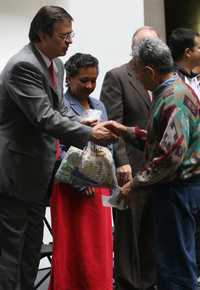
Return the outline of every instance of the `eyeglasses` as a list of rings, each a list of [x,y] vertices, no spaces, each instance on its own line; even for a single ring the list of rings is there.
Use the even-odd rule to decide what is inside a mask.
[[[63,34],[59,33],[61,34],[58,34],[59,38],[63,40],[63,41],[72,40],[74,38],[75,34],[73,31],[68,33]]]

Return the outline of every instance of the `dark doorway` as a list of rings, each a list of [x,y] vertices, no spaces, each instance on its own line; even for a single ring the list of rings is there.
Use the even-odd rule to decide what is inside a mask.
[[[166,31],[166,33],[167,38],[173,29],[179,27],[186,27],[191,28],[199,32],[200,32],[200,1],[198,0],[164,0],[165,8]]]

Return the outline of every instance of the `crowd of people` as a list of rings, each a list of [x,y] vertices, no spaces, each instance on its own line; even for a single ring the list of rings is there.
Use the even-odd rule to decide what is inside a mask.
[[[54,6],[43,6],[37,13],[30,24],[29,37],[30,42],[8,61],[0,76],[0,276],[0,290],[33,290],[40,259],[40,252],[43,236],[43,221],[46,205],[50,202],[53,239],[53,250],[49,290],[198,290],[199,254],[197,250],[197,235],[200,225],[196,217],[200,212],[200,83],[200,34],[189,28],[177,28],[172,31],[167,44],[161,40],[158,32],[152,27],[144,26],[134,32],[131,45],[132,56],[129,62],[106,72],[99,99],[90,96],[95,88],[99,70],[99,63],[96,57],[85,53],[77,53],[69,58],[64,65],[59,57],[66,54],[74,36],[72,16],[62,7]],[[126,201],[128,208],[121,210],[102,206],[102,195],[107,196],[111,195],[111,189],[104,186],[84,186],[55,182],[54,178],[57,168],[71,145],[83,149],[89,142],[102,146],[106,146],[113,156],[121,199]],[[99,120],[86,121],[84,117],[91,109],[102,112]],[[114,224],[114,235],[112,235],[112,215]],[[63,85],[67,86],[64,94]]]

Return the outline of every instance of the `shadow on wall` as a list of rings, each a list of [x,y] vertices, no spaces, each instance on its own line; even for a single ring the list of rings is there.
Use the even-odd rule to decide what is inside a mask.
[[[144,6],[144,24],[150,26],[154,27],[159,33],[161,38],[165,41],[166,37],[165,24],[165,15],[164,0],[143,0]]]

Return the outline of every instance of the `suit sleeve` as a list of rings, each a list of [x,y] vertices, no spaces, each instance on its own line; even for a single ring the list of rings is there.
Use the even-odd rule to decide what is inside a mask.
[[[53,108],[51,103],[50,98],[45,90],[45,82],[46,80],[43,74],[35,67],[29,63],[23,62],[15,65],[12,69],[7,76],[6,88],[10,96],[32,125],[38,127],[38,129],[46,132],[52,136],[61,140],[61,142],[67,145],[74,145],[80,147],[87,143],[90,137],[91,132],[91,128],[87,126],[81,125],[78,121],[71,120],[71,116],[70,112],[68,117],[65,112],[65,116],[58,111]]]
[[[119,80],[111,71],[106,73],[103,83],[100,98],[103,103],[104,103],[107,110],[109,120],[110,119],[115,120],[121,123],[123,123],[124,117],[124,111],[123,90],[122,85]],[[113,147],[114,151],[114,156],[116,167],[123,166],[121,165],[129,164],[128,156],[127,155],[125,142],[121,139],[116,143],[115,143]]]

